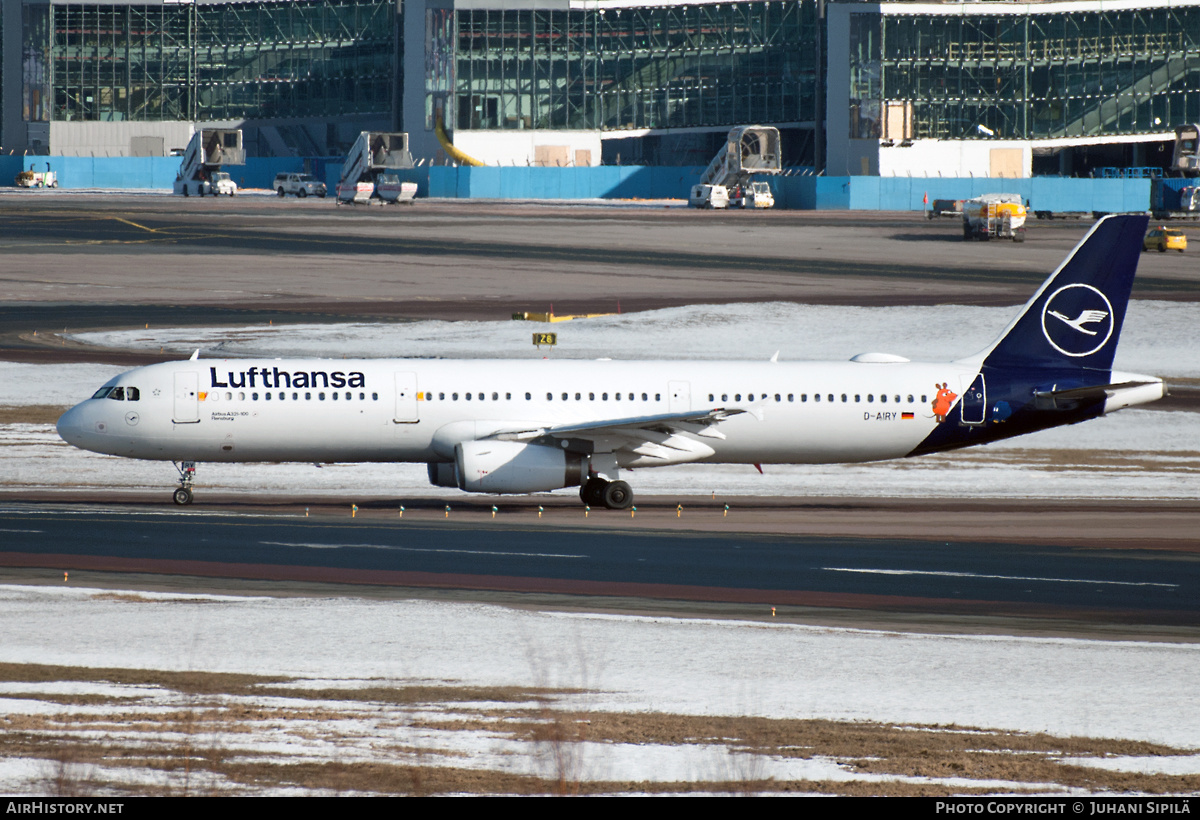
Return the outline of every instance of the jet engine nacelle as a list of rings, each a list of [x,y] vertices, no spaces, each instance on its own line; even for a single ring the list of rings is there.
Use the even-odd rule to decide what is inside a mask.
[[[583,458],[549,446],[503,441],[462,441],[455,445],[455,464],[459,489],[471,492],[504,493],[526,493],[544,491],[580,485]]]

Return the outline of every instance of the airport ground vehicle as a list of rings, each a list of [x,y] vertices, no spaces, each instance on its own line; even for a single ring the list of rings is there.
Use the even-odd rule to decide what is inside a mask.
[[[1182,253],[1187,249],[1187,238],[1183,231],[1163,226],[1159,226],[1148,231],[1143,241],[1143,251],[1150,250],[1155,250],[1162,252],[1169,250],[1176,250]]]
[[[35,171],[33,166],[18,173],[13,181],[15,186],[28,188],[58,188],[57,172],[52,171],[49,163],[46,163],[46,171]]]
[[[774,198],[764,176],[781,174],[780,136],[777,128],[756,125],[735,127],[729,131],[725,143],[702,175],[700,181],[689,190],[689,206],[699,208],[723,208],[731,206],[749,208],[770,208],[774,206]]]
[[[730,200],[728,190],[724,185],[698,184],[692,187],[689,197],[689,206],[698,208],[713,209],[724,209],[729,207]]]
[[[988,240],[994,238],[1009,238],[1018,243],[1025,240],[1026,211],[1022,198],[1017,194],[994,193],[982,195],[962,202],[962,214],[964,239],[975,239]]]
[[[418,185],[414,182],[402,181],[397,175],[382,173],[376,179],[375,194],[383,202],[389,204],[413,204]]]
[[[732,207],[756,209],[766,209],[773,208],[775,203],[774,197],[769,185],[764,181],[751,181],[735,187],[730,203]]]
[[[175,503],[190,504],[196,462],[425,462],[432,484],[483,493],[529,493],[577,487],[585,504],[621,509],[633,504],[633,492],[621,471],[684,463],[850,463],[901,458],[962,448],[1085,420],[1163,397],[1166,385],[1157,377],[1113,371],[1112,364],[1147,225],[1146,216],[1113,215],[1098,222],[993,343],[973,356],[942,362],[913,362],[894,354],[865,353],[843,362],[695,361],[199,359],[153,364],[118,375],[60,418],[57,429],[64,440],[80,448],[124,457],[177,462],[180,476]]]
[[[238,189],[229,174],[221,169],[225,165],[245,165],[245,152],[242,146],[242,131],[234,129],[202,129],[194,132],[184,154],[174,185],[174,194],[186,196],[225,195],[234,196]]]
[[[272,186],[276,191],[279,197],[283,197],[287,194],[292,194],[300,198],[305,198],[310,195],[322,198],[326,197],[327,191],[326,185],[311,174],[297,173],[281,173],[276,175]]]
[[[946,199],[934,199],[929,210],[927,212],[927,216],[930,220],[940,217],[952,217],[961,218],[962,214],[962,208],[964,200]]]
[[[401,132],[361,132],[351,149],[343,166],[336,190],[337,204],[364,204],[377,197],[386,202],[410,202],[415,197],[417,188],[416,183],[401,183],[394,171],[413,168],[414,163],[408,148],[408,134]],[[378,190],[380,184],[387,186],[383,191]],[[382,182],[381,177],[389,177],[390,181]]]

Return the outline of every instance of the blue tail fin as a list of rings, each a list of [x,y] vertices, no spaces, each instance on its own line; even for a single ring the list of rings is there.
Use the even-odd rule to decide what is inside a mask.
[[[992,346],[974,358],[983,360],[985,366],[1065,367],[1110,370],[1120,334],[1148,222],[1146,215],[1112,215],[1100,220],[1024,307],[1021,313]]]

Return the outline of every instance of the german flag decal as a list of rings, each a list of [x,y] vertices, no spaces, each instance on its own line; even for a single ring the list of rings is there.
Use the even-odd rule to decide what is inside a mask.
[[[901,415],[902,420],[912,420],[915,418],[914,413],[910,412],[902,412]]]

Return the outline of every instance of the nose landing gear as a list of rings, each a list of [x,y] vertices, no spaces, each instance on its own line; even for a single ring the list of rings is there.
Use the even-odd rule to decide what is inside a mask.
[[[192,487],[196,470],[195,462],[186,461],[178,463],[172,462],[179,474],[180,487],[173,492],[173,500],[176,505],[184,506],[192,504],[194,496]]]

